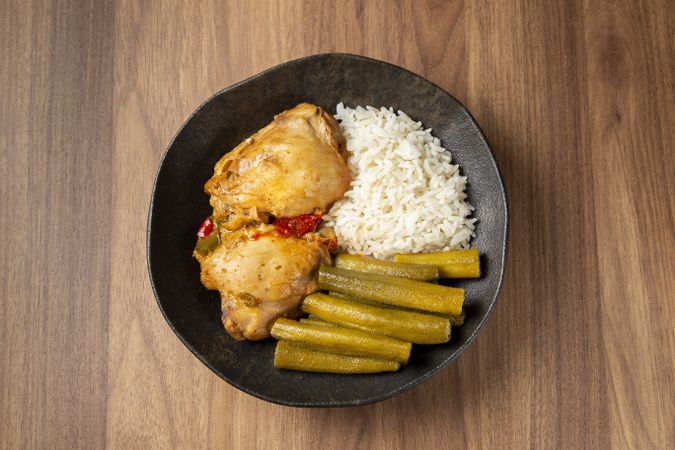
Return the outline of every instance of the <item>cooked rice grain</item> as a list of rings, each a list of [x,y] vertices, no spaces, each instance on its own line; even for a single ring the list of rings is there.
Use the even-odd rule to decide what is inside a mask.
[[[349,167],[353,177],[352,187],[342,200],[338,201],[324,217],[327,225],[335,229],[341,250],[386,259],[398,253],[428,252],[468,247],[470,240],[474,235],[475,220],[469,217],[474,208],[466,201],[466,178],[459,174],[458,166],[452,164],[451,154],[441,146],[440,140],[432,136],[431,129],[423,129],[421,122],[416,122],[401,111],[395,113],[393,109],[366,107],[347,108],[340,102],[335,116],[340,122],[349,153]]]

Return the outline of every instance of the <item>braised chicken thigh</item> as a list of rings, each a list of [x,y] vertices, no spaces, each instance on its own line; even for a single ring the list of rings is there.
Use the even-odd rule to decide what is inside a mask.
[[[201,275],[202,284],[210,289],[218,289],[221,294],[221,305],[224,327],[236,339],[258,340],[267,337],[273,321],[282,316],[293,317],[297,312],[298,305],[304,296],[316,290],[316,270],[320,264],[330,263],[331,259],[325,241],[310,234],[302,238],[265,235],[253,240],[241,232],[228,232],[227,236],[215,250],[199,260],[202,268]]]
[[[215,166],[213,177],[205,184],[205,192],[211,195],[210,203],[214,209],[214,216],[222,221],[224,227],[231,230],[252,222],[268,222],[269,216],[288,217],[311,213],[323,213],[349,189],[351,178],[345,159],[345,141],[334,118],[321,108],[311,104],[303,103],[276,116],[272,122],[222,157]]]

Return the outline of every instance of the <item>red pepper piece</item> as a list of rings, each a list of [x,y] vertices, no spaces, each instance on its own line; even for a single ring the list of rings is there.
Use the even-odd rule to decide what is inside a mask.
[[[305,214],[294,217],[283,217],[276,219],[275,226],[278,233],[283,236],[292,236],[301,237],[306,233],[314,231],[322,220],[322,216],[318,214]]]
[[[199,228],[198,232],[197,233],[197,237],[202,239],[208,237],[212,232],[214,227],[213,223],[210,218],[206,218]]]

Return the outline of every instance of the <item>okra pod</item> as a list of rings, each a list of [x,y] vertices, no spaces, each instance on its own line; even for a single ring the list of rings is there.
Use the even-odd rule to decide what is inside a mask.
[[[439,272],[440,278],[476,278],[480,277],[480,261],[478,249],[472,248],[473,249],[455,250],[432,253],[403,254],[395,255],[393,259],[396,262],[436,266]]]
[[[439,278],[438,270],[434,265],[411,264],[380,260],[360,255],[341,253],[335,257],[335,267],[362,272],[394,276],[422,281],[435,280]]]
[[[279,368],[303,371],[340,373],[344,374],[373,373],[398,370],[401,364],[395,361],[362,357],[349,356],[312,350],[286,341],[278,341],[276,347],[274,358],[274,367]]]
[[[320,288],[387,304],[431,312],[453,315],[461,314],[464,297],[464,289],[450,287],[392,276],[359,272],[328,266],[321,266],[319,272],[319,284]]]
[[[334,325],[328,322],[315,318],[311,317],[306,317],[308,318],[302,318],[298,320],[302,323],[305,323],[313,325],[322,326],[334,326]]]
[[[451,328],[449,319],[443,317],[427,314],[375,307],[319,293],[314,293],[305,298],[302,305],[303,311],[325,321],[341,326],[358,329],[395,338],[404,341],[420,344],[435,344],[449,342]]]
[[[337,292],[329,292],[329,295],[351,301],[381,308],[394,309],[412,312],[421,312],[418,310],[390,305],[379,302],[358,298]],[[464,310],[458,315],[452,315],[429,312],[424,312],[427,314],[440,315],[438,316],[449,318],[450,322],[453,327],[457,327],[463,325],[465,318]]]
[[[333,326],[316,325],[280,318],[274,324],[271,330],[271,334],[274,338],[294,343],[314,350],[353,356],[368,357],[398,361],[403,364],[407,363],[411,349],[411,343],[380,335],[373,334],[362,330],[345,328]]]
[[[458,327],[463,325],[465,318],[465,314],[463,310],[462,311],[459,315],[453,315],[449,316],[449,318],[450,322],[453,327]]]

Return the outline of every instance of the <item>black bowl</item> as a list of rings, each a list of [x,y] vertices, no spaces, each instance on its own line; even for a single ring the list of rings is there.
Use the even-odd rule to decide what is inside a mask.
[[[283,405],[325,407],[362,405],[392,397],[424,381],[453,361],[473,341],[494,307],[504,274],[508,218],[505,191],[499,171],[484,135],[467,110],[449,94],[430,82],[400,67],[364,57],[345,54],[322,54],[287,62],[223,90],[209,99],[194,112],[171,142],[161,162],[155,181],[148,221],[148,262],[150,277],[158,304],[171,328],[197,358],[224,380],[245,392],[262,399]],[[202,185],[212,174],[214,164],[223,154],[272,120],[274,115],[301,102],[310,102],[334,112],[336,104],[386,106],[400,109],[434,131],[468,178],[468,199],[476,207],[477,235],[472,243],[481,251],[483,276],[478,280],[452,282],[466,290],[466,323],[454,330],[450,344],[414,347],[409,364],[395,373],[350,376],[287,371],[273,368],[274,340],[254,342],[237,342],[226,333],[220,319],[218,293],[204,289],[199,280],[199,265],[191,256],[198,226],[211,211]]]

